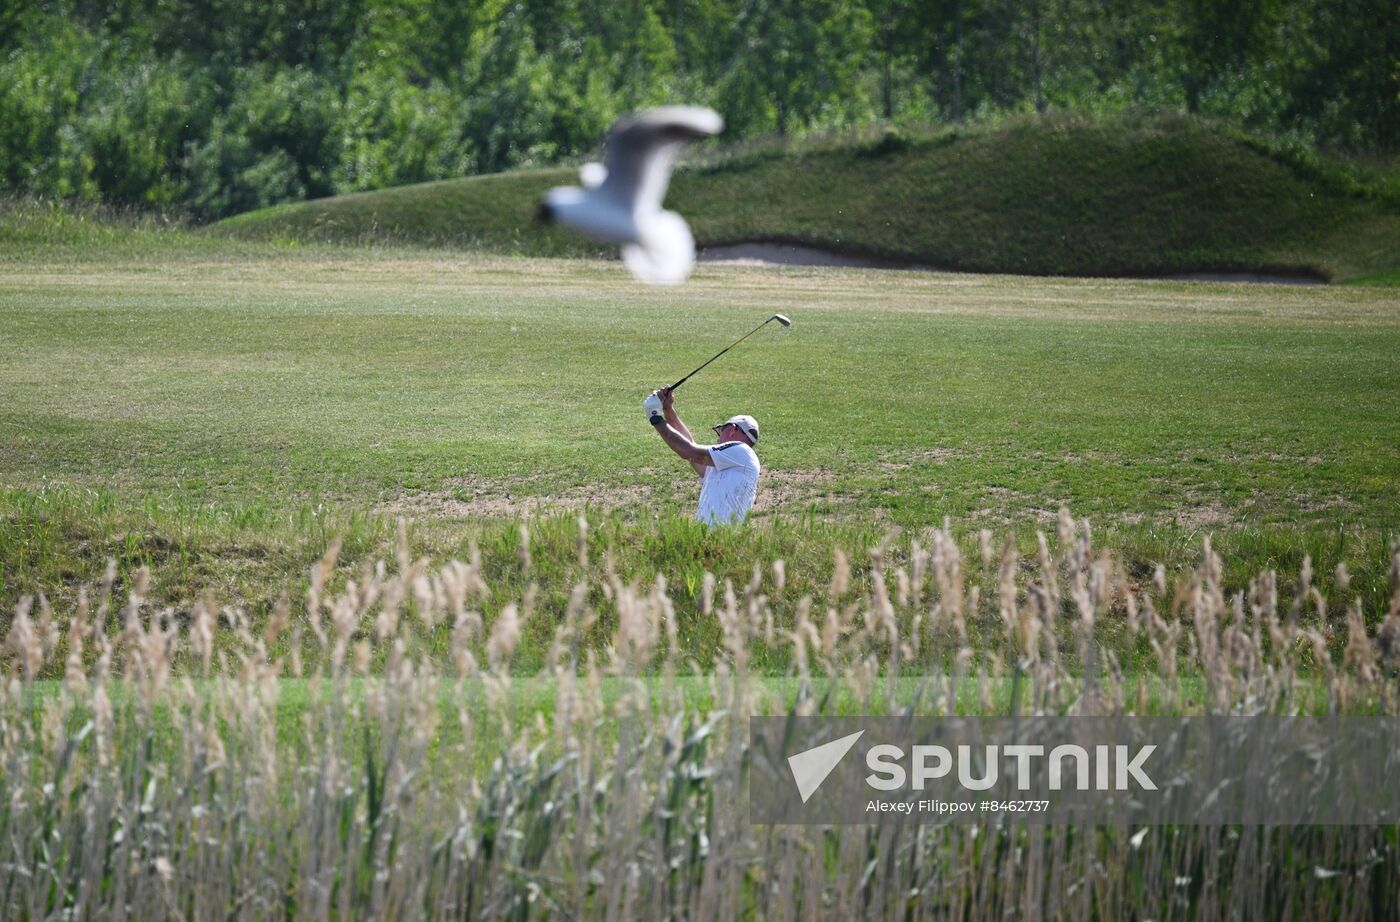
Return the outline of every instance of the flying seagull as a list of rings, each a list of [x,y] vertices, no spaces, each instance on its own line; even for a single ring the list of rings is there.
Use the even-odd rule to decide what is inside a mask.
[[[672,169],[682,149],[693,140],[717,134],[724,128],[719,114],[705,107],[670,106],[650,110],[618,120],[608,134],[606,164],[588,163],[581,170],[582,187],[556,187],[547,192],[537,214],[541,220],[555,222],[596,239],[621,245],[622,260],[637,279],[651,284],[674,285],[683,282],[692,270],[695,252],[694,241],[687,223],[679,214],[661,209]]]

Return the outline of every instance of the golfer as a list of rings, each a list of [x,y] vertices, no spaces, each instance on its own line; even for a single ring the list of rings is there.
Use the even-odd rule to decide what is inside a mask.
[[[697,445],[688,429],[676,413],[670,388],[663,387],[653,392],[644,403],[649,420],[663,440],[675,453],[690,464],[700,478],[701,488],[696,520],[710,525],[742,522],[754,502],[761,465],[753,447],[759,439],[759,428],[755,419],[747,415],[739,415],[714,428],[720,443],[712,446]]]

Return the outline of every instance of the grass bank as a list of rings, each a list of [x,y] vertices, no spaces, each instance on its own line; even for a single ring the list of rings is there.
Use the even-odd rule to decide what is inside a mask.
[[[1312,152],[1286,147],[1220,125],[1180,116],[1091,118],[1059,115],[923,134],[890,133],[865,140],[756,145],[727,152],[702,152],[673,182],[667,203],[688,217],[700,246],[755,241],[781,241],[951,270],[1046,275],[1123,276],[1222,271],[1265,271],[1386,284],[1400,261],[1400,188],[1395,180]],[[238,238],[446,246],[488,253],[542,256],[598,255],[604,251],[561,230],[539,227],[531,220],[538,198],[551,186],[577,182],[572,168],[514,172],[345,196],[243,214],[216,224],[210,233]]]

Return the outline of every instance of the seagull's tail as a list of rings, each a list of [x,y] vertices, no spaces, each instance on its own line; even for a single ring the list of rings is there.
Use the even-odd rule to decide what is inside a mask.
[[[690,275],[695,259],[694,239],[685,220],[675,212],[661,211],[646,221],[637,243],[624,245],[622,249],[622,260],[636,278],[646,283],[660,285],[679,285]]]

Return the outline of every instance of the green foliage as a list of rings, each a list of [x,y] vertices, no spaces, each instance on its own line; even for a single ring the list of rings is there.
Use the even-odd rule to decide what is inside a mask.
[[[0,10],[0,189],[69,199],[184,206],[213,217],[272,203],[505,169],[595,153],[606,127],[622,111],[679,100],[714,105],[726,115],[730,139],[799,135],[879,122],[920,123],[992,118],[1034,110],[1105,112],[1184,109],[1326,145],[1373,151],[1400,149],[1400,42],[1384,0],[1257,0],[1228,4],[1183,0],[1031,0],[818,0],[640,0],[591,5],[572,0],[287,0],[124,0],[102,3],[22,0]]]
[[[721,107],[736,130],[742,134],[776,131],[780,136],[788,134],[794,127],[814,123],[822,113],[834,106],[854,80],[858,62],[864,59],[870,40],[870,15],[864,8],[839,0],[812,2],[779,0],[769,3],[753,3],[741,8],[733,30],[735,47],[718,92]]]
[[[242,71],[236,83],[232,103],[213,120],[207,140],[192,146],[190,161],[193,207],[209,216],[259,208],[280,201],[324,197],[333,191],[330,166],[339,161],[342,140],[339,129],[341,103],[335,87],[306,70],[259,68]]]
[[[462,135],[459,125],[457,100],[446,87],[434,80],[422,89],[406,81],[384,80],[364,73],[351,84],[345,107],[343,149],[336,165],[332,185],[336,190],[355,191],[398,186],[473,172],[477,164],[471,140]]]
[[[476,172],[497,172],[515,164],[549,161],[596,144],[606,126],[606,119],[591,120],[577,88],[561,78],[550,57],[538,49],[528,19],[520,6],[512,6],[484,33],[484,53],[470,63],[466,82],[471,88],[462,113],[476,154]]]
[[[94,84],[81,127],[92,156],[91,177],[104,201],[148,205],[185,204],[189,199],[189,183],[181,168],[187,147],[199,141],[215,119],[214,92],[205,74],[176,62],[146,60],[133,67],[118,66],[119,78]]]
[[[202,60],[224,82],[243,67],[276,66],[308,68],[327,75],[339,71],[371,16],[396,16],[395,4],[363,0],[280,0],[275,4],[256,0],[132,0],[124,15],[105,8],[107,4],[67,0],[68,14],[89,27],[137,37],[164,54],[185,53]]]
[[[1179,64],[1188,113],[1200,111],[1202,92],[1228,73],[1246,64],[1267,35],[1272,17],[1278,14],[1280,5],[1269,0],[1239,0],[1224,4],[1217,0],[1180,0],[1175,6],[1176,20],[1173,24],[1179,36],[1176,46],[1180,57]]]
[[[87,61],[100,53],[100,44],[86,33],[57,24],[39,40],[15,50],[0,61],[0,174],[9,189],[40,192],[71,199],[92,199],[98,191],[91,177],[94,157],[82,142],[79,127],[81,92]]]
[[[1301,28],[1296,31],[1298,65],[1283,107],[1283,120],[1334,143],[1361,149],[1396,150],[1400,145],[1400,30],[1394,29],[1395,5],[1384,0],[1312,0],[1302,12]]]
[[[39,3],[35,0],[11,0],[0,6],[0,51],[8,50],[32,28],[33,22],[39,14]]]

